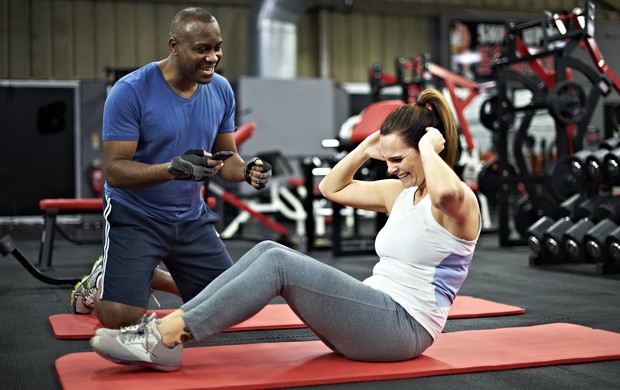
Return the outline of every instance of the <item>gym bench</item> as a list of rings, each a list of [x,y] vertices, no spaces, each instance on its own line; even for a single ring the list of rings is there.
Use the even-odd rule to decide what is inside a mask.
[[[60,198],[58,199],[43,199],[39,201],[39,207],[44,213],[44,224],[41,239],[38,262],[38,266],[44,269],[50,268],[52,264],[52,256],[56,229],[64,238],[77,244],[95,243],[100,241],[94,241],[80,240],[66,233],[57,223],[57,216],[62,213],[71,213],[75,214],[92,213],[97,213],[101,214],[103,205],[103,198]]]
[[[83,214],[87,213],[91,214],[96,213],[102,214],[103,202],[103,198],[60,198],[56,199],[43,199],[39,201],[39,207],[44,213],[44,224],[41,239],[38,262],[38,266],[42,269],[49,269],[52,265],[52,257],[56,230],[67,240],[80,245],[100,242],[102,240],[80,240],[70,235],[61,228],[57,223],[57,216],[62,213]],[[213,197],[207,197],[207,203],[210,208],[214,208],[217,200]],[[204,185],[203,187],[203,197],[204,195]]]

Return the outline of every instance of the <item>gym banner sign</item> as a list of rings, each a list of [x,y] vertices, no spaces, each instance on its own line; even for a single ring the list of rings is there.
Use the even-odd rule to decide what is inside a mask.
[[[450,64],[451,70],[473,80],[487,80],[492,78],[492,62],[501,55],[506,30],[504,22],[490,21],[479,21],[452,19],[449,24],[450,50]],[[550,26],[547,31],[543,31],[542,25],[535,25],[521,32],[521,37],[533,54],[543,48],[544,36],[557,35],[557,30]],[[524,74],[534,73],[526,62],[513,65],[514,70]],[[546,69],[553,69],[553,57],[544,57],[539,60]]]

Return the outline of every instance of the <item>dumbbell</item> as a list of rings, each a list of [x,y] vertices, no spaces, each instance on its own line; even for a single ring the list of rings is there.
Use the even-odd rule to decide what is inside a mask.
[[[599,211],[599,207],[605,198],[605,196],[599,195],[594,195],[596,196],[587,197],[574,208],[573,218],[577,220],[584,218],[588,218],[596,223],[602,219]]]
[[[599,146],[599,148],[610,150],[610,151],[619,147],[620,147],[620,138],[615,137],[611,137],[601,142]]]
[[[603,183],[607,179],[606,175],[605,164],[605,158],[611,152],[607,149],[603,148],[599,148],[586,157],[586,176],[585,181],[592,185],[597,185]]]
[[[587,170],[588,158],[594,153],[590,150],[586,149],[583,149],[567,157],[568,170],[572,177],[577,183],[582,184],[586,181],[587,177]]]
[[[547,229],[555,223],[555,220],[547,216],[543,216],[531,225],[527,230],[527,234],[528,238],[527,241],[533,255],[540,257],[544,257],[548,254],[544,245],[544,240],[543,236]]]
[[[609,219],[603,219],[588,231],[584,237],[584,246],[586,250],[586,260],[597,263],[606,260],[606,241],[608,237],[618,226],[616,223]]]
[[[607,255],[607,260],[612,261],[620,261],[620,225],[610,233],[606,239],[605,245],[607,250],[608,257]]]
[[[588,231],[596,225],[588,218],[583,218],[578,221],[572,226],[567,229],[562,238],[562,240],[566,253],[570,259],[583,261],[586,257],[586,252],[583,244],[584,242],[584,238]]]
[[[620,146],[620,140],[617,138],[609,138],[599,144],[599,148],[586,157],[586,166],[587,180],[593,184],[600,184],[605,182],[609,179],[607,175],[608,171],[607,168],[608,156],[612,151]]]
[[[620,223],[620,196],[609,196],[602,199],[598,206],[597,213],[600,219],[606,218],[610,219],[616,223]]]
[[[609,184],[617,184],[620,180],[620,146],[610,151],[605,157],[604,162],[604,166],[605,176]]]
[[[586,172],[586,158],[589,151],[583,151],[571,156],[562,156],[551,162],[547,167],[545,171],[546,185],[547,189],[560,203],[576,193],[582,192],[585,186]]]
[[[565,234],[574,224],[570,218],[565,217],[559,219],[550,226],[543,234],[543,240],[545,248],[549,257],[553,259],[560,259],[566,257],[565,247],[563,244],[563,237]]]
[[[571,196],[559,204],[558,213],[560,217],[568,217],[576,221],[579,218],[575,218],[575,211],[578,205],[583,202],[586,198],[582,193],[576,193]]]

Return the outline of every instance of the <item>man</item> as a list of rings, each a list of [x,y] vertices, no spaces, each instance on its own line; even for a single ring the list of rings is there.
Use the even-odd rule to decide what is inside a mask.
[[[76,312],[88,313],[94,310],[102,324],[112,329],[134,323],[145,314],[152,289],[179,294],[184,302],[192,298],[233,263],[213,225],[219,217],[206,206],[201,196],[202,183],[218,173],[224,180],[235,182],[246,181],[257,189],[263,188],[271,175],[271,165],[256,158],[247,163],[239,156],[234,139],[235,100],[230,83],[214,71],[222,57],[222,38],[217,20],[207,11],[197,6],[181,10],[172,20],[168,45],[171,52],[166,59],[148,64],[116,82],[105,103],[102,134],[104,157],[105,188],[104,211],[105,223],[103,256],[72,292],[71,303]],[[232,151],[232,156],[217,157],[212,155],[219,151]],[[157,266],[163,261],[169,272],[164,271]]]

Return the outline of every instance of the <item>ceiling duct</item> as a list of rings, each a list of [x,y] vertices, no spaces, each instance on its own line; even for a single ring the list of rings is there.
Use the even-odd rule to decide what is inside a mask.
[[[300,16],[309,7],[319,4],[321,0],[262,0],[254,1],[250,16],[250,51],[251,73],[256,76],[266,78],[291,79],[296,78],[297,60],[297,24]]]

